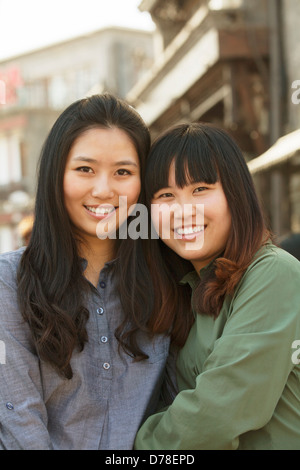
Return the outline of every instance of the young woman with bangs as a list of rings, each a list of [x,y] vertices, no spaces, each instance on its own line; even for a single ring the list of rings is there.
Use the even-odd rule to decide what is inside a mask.
[[[7,450],[65,450],[132,449],[136,433],[143,419],[155,411],[159,398],[169,346],[170,319],[160,322],[155,313],[151,280],[142,247],[143,240],[118,236],[136,217],[131,209],[144,199],[141,183],[144,177],[145,164],[150,145],[149,130],[137,112],[125,102],[109,94],[91,96],[71,104],[59,117],[51,130],[41,153],[33,230],[27,248],[0,255],[0,341],[6,352],[1,354],[0,375],[0,448]]]
[[[300,338],[300,262],[273,244],[271,235],[266,226],[250,173],[240,150],[226,132],[209,124],[195,123],[179,125],[166,131],[153,145],[147,162],[146,177],[146,197],[152,212],[152,222],[161,240],[151,240],[152,271],[157,276],[156,285],[165,286],[164,297],[172,299],[176,289],[175,271],[185,263],[188,272],[179,284],[192,292],[192,312],[188,304],[182,315],[186,325],[192,325],[184,345],[178,352],[176,363],[176,376],[179,393],[170,406],[147,419],[139,431],[135,443],[135,449],[211,450],[256,449],[300,449],[300,366],[293,353]],[[168,311],[167,300],[163,308]]]

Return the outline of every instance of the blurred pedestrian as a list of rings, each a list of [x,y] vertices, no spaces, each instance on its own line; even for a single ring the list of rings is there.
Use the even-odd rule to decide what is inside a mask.
[[[291,254],[300,261],[300,233],[292,233],[286,237],[281,241],[280,246],[283,249]]]
[[[212,126],[198,123],[180,125],[167,131],[153,145],[147,162],[146,185],[148,204],[152,203],[153,223],[163,242],[152,240],[152,269],[157,272],[157,285],[164,285],[172,299],[174,287],[171,282],[182,257],[190,265],[189,272],[181,282],[192,289],[193,323],[183,348],[179,350],[176,365],[179,393],[168,408],[148,418],[139,431],[135,445],[136,449],[208,450],[241,449],[263,450],[288,449],[300,449],[300,360],[295,349],[300,343],[300,264],[294,257],[272,244],[272,237],[266,228],[250,174],[239,148],[225,132]],[[175,263],[170,262],[170,253],[179,255]],[[191,310],[187,304],[185,315]]]
[[[28,215],[23,218],[22,219],[18,225],[18,233],[21,241],[21,245],[23,246],[27,246],[30,240],[30,238],[33,226],[34,221],[34,217],[31,213],[30,215]]]
[[[0,338],[6,349],[6,364],[0,366],[0,448],[32,450],[131,449],[138,428],[142,420],[156,409],[168,351],[170,324],[162,327],[153,311],[151,284],[146,262],[142,252],[140,239],[118,238],[119,229],[135,219],[130,209],[141,199],[141,180],[150,143],[149,131],[137,112],[123,101],[105,93],[72,103],[56,121],[45,142],[41,155],[33,230],[27,247],[0,256]],[[123,197],[125,205],[120,203]]]

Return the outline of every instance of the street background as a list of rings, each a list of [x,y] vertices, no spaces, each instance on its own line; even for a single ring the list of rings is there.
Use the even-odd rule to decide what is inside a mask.
[[[270,227],[280,243],[289,237],[300,232],[300,29],[300,0],[87,0],[83,3],[76,0],[0,0],[0,252],[16,249],[24,243],[24,224],[33,213],[36,182],[36,170],[42,144],[56,118],[74,100],[96,93],[110,91],[125,99],[138,110],[149,127],[153,138],[168,126],[184,121],[205,121],[219,125],[231,134],[242,149],[252,174]]]

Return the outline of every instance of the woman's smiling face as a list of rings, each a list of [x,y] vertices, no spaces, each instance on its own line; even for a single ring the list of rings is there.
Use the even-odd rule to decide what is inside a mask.
[[[198,272],[224,250],[228,239],[231,227],[231,216],[228,205],[221,183],[218,181],[212,184],[208,184],[201,182],[192,182],[182,187],[176,186],[174,162],[170,168],[168,186],[157,191],[152,198],[152,220],[157,232],[166,245],[183,258],[190,261]]]
[[[63,181],[65,207],[72,223],[81,236],[85,239],[89,237],[102,237],[99,233],[99,226],[105,227],[106,236],[108,232],[114,233],[128,217],[128,209],[138,201],[141,188],[139,158],[134,144],[125,132],[117,128],[104,129],[100,128],[93,128],[86,131],[76,139],[68,155]]]

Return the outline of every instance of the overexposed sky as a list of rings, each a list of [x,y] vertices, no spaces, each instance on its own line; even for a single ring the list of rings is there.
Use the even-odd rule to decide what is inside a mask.
[[[140,12],[138,6],[142,0],[0,0],[0,60],[59,41],[108,26],[122,26],[150,30],[155,29],[149,14]]]

